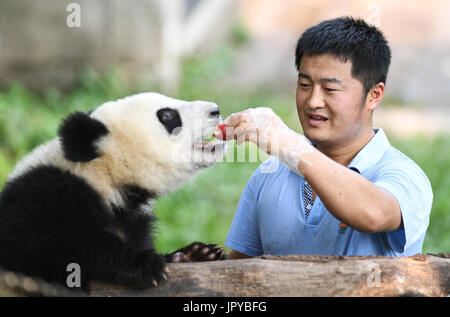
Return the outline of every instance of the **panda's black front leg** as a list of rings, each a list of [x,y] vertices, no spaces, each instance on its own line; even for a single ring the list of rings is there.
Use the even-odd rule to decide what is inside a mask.
[[[83,237],[80,241],[83,245],[84,252],[83,253],[81,263],[86,265],[87,272],[89,276],[88,280],[96,280],[144,289],[158,285],[158,283],[166,279],[167,265],[164,256],[157,253],[152,248],[140,250],[131,247],[125,242],[111,234],[103,232],[98,232],[92,235]],[[83,271],[83,265],[81,266]]]
[[[207,244],[200,242],[194,242],[189,245],[185,247],[179,249],[169,254],[164,255],[167,262],[177,263],[182,262],[196,262],[207,261],[224,260],[226,257],[226,255],[222,248],[215,244]]]
[[[165,257],[157,253],[152,249],[148,249],[134,254],[133,259],[130,266],[126,265],[117,271],[116,280],[119,284],[123,284],[132,286],[143,289],[151,287],[157,287],[160,282],[167,279],[166,274],[168,270]]]

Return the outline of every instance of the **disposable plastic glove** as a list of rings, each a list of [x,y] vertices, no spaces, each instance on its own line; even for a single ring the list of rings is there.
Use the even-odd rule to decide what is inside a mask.
[[[305,153],[314,151],[314,147],[310,143],[304,136],[290,129],[284,123],[275,113],[271,108],[262,107],[258,108],[251,108],[231,115],[223,121],[235,130],[230,134],[227,127],[227,139],[235,138],[238,146],[246,141],[254,142],[261,150],[276,157],[290,169],[299,174],[298,166],[301,161],[307,164],[311,164],[303,157]]]

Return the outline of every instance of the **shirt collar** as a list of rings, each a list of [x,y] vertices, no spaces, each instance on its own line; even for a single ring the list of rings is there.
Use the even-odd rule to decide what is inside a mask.
[[[350,163],[348,167],[353,169],[357,169],[361,173],[378,163],[381,158],[390,146],[390,144],[384,132],[381,128],[374,128],[375,135],[372,138],[360,151],[353,159]]]

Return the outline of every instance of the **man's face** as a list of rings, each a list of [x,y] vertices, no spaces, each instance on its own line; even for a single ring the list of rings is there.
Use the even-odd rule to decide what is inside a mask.
[[[363,85],[360,81],[352,77],[351,72],[352,65],[350,61],[345,62],[330,54],[312,56],[304,55],[301,60],[296,96],[298,114],[305,136],[320,147],[324,146],[338,147],[346,144],[358,138],[367,126],[371,124],[370,111],[364,107]]]

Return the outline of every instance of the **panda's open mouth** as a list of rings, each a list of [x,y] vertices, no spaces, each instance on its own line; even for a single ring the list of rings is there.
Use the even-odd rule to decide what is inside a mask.
[[[215,138],[214,134],[212,134],[208,137],[204,138],[203,137],[201,141],[197,142],[194,143],[194,149],[208,152],[213,153],[215,153],[216,147],[217,145],[223,146],[224,141],[219,140]]]

